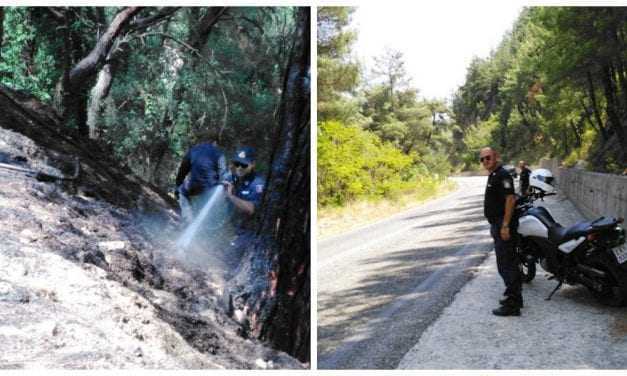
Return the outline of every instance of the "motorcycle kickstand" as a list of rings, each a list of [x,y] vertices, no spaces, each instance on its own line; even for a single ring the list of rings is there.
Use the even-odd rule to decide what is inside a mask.
[[[546,299],[545,297],[545,301],[550,301],[555,292],[562,286],[563,282],[561,279],[558,284],[550,294]]]

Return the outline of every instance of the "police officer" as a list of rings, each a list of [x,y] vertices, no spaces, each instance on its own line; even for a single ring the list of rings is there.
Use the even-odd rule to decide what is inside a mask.
[[[265,180],[255,172],[256,163],[255,150],[251,147],[243,147],[237,150],[231,161],[233,176],[231,181],[226,180],[223,183],[226,189],[227,198],[232,204],[234,208],[234,224],[240,243],[242,240],[242,235],[252,235],[254,228],[254,215],[260,206],[265,186]]]
[[[514,249],[514,242],[512,238],[515,231],[515,224],[512,219],[515,203],[514,185],[512,177],[497,161],[498,153],[489,146],[480,150],[480,162],[489,172],[488,182],[485,193],[484,206],[484,214],[490,225],[490,231],[494,241],[498,272],[504,281],[506,288],[504,293],[505,298],[500,301],[501,306],[493,310],[493,314],[500,316],[518,316],[523,305],[522,292],[522,282],[518,259]]]
[[[225,177],[227,173],[226,166],[226,160],[224,154],[217,146],[216,142],[204,142],[193,147],[185,154],[179,168],[176,179],[176,188],[175,195],[181,206],[183,218],[187,221],[190,222],[200,209],[204,203],[210,190],[221,182]],[[185,178],[189,173],[189,178]]]
[[[525,161],[521,160],[519,163],[520,173],[520,194],[524,196],[528,195],[529,193],[529,179],[531,172],[531,170],[527,168],[527,165]]]

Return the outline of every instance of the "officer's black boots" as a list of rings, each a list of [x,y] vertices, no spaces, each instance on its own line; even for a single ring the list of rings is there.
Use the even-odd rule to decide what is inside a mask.
[[[492,312],[494,315],[501,316],[520,316],[520,308],[516,306],[510,305],[503,305],[498,308],[493,310]]]
[[[500,300],[499,299],[499,304],[501,305],[505,305],[513,298],[507,297]],[[520,300],[515,303],[520,307],[518,308],[524,308],[524,306],[521,298]]]
[[[522,297],[514,298],[510,296],[506,298],[499,301],[501,305],[500,307],[492,311],[493,314],[499,316],[520,316],[520,310],[523,306]]]

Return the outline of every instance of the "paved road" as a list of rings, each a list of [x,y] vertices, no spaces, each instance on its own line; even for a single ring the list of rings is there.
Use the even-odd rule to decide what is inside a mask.
[[[454,296],[472,276],[474,268],[482,263],[492,246],[487,224],[483,217],[483,194],[487,177],[455,178],[460,186],[456,191],[406,212],[349,233],[322,240],[318,244],[318,366],[322,369],[350,368],[381,369],[395,368],[405,353],[415,345],[423,332],[452,301]]]

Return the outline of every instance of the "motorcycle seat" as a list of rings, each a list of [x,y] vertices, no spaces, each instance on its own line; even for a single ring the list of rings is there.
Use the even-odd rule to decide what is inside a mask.
[[[550,228],[548,232],[549,241],[557,245],[561,244],[565,242],[582,236],[586,236],[594,230],[593,226],[595,221],[584,221],[576,224],[567,228],[563,227],[558,224]]]

